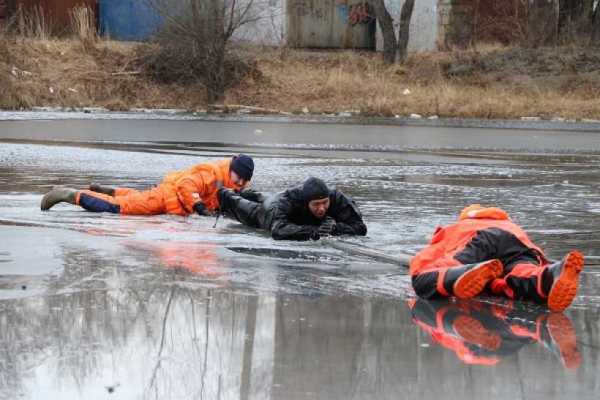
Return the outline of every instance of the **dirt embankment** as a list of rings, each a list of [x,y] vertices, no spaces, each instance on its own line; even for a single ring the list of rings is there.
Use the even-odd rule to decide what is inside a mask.
[[[245,49],[244,53],[253,53],[255,68],[227,91],[226,102],[296,113],[322,113],[359,112],[364,115],[404,116],[416,113],[424,116],[498,118],[517,118],[525,116],[558,117],[573,119],[600,119],[600,49],[577,48],[528,49],[489,47],[476,51],[423,53],[412,55],[404,65],[384,66],[378,54],[343,51],[322,52],[264,49]],[[138,45],[106,41],[86,42],[74,39],[63,40],[15,39],[0,39],[0,108],[16,109],[40,106],[75,107],[104,107],[115,110],[138,108],[173,108],[202,111],[207,108],[205,90],[200,83],[162,83],[153,79],[141,65],[140,56],[148,47],[142,48]]]

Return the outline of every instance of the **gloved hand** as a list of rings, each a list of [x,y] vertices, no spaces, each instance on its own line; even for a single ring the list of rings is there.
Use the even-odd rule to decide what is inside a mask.
[[[263,194],[252,189],[244,189],[238,194],[245,199],[250,201],[262,203],[264,200],[264,196]]]
[[[318,228],[318,232],[320,237],[329,236],[334,234],[336,230],[336,220],[331,217],[326,217]]]
[[[214,213],[211,213],[201,201],[199,201],[194,204],[193,208],[196,213],[201,216],[210,216]]]
[[[315,241],[320,239],[319,230],[318,232],[318,227],[315,227],[312,232],[310,236],[310,239]]]

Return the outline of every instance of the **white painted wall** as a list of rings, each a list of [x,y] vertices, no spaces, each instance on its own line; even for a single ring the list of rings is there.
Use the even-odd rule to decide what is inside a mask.
[[[435,50],[437,47],[436,43],[437,41],[438,25],[437,4],[438,0],[416,0],[415,3],[410,27],[408,51],[420,51]],[[405,0],[385,0],[386,5],[391,15],[394,20],[396,33],[397,34],[399,30],[399,23],[401,8]],[[383,40],[380,28],[378,23],[377,32],[376,47],[378,51],[383,51]]]

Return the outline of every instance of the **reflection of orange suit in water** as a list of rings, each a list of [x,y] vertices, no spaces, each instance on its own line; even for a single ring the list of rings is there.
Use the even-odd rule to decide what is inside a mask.
[[[219,208],[219,202],[217,194],[218,186],[222,183],[223,187],[240,191],[241,187],[232,182],[230,174],[231,159],[224,159],[215,162],[198,164],[187,170],[172,172],[156,187],[146,191],[138,191],[133,189],[123,188],[116,188],[113,196],[86,190],[79,191],[76,196],[75,203],[90,211],[101,212],[108,212],[132,215],[147,215],[172,214],[185,216],[194,213],[195,203],[202,202],[207,210],[213,211]]]
[[[495,365],[503,358],[519,351],[523,346],[538,342],[557,355],[564,366],[570,369],[577,369],[581,362],[581,356],[577,348],[575,331],[569,318],[562,314],[548,314],[544,311],[538,313],[522,310],[515,310],[511,303],[507,306],[501,306],[475,302],[453,303],[446,300],[431,301],[420,299],[409,301],[414,323],[431,336],[433,340],[448,349],[454,351],[459,360],[467,364],[486,365],[490,366]]]
[[[217,253],[215,253],[216,247],[212,245],[197,243],[172,243],[165,245],[157,246],[156,251],[162,263],[169,268],[181,268],[197,274],[201,274],[207,276],[215,277],[221,274],[217,271],[218,261]]]
[[[220,271],[223,267],[224,262],[220,260],[216,252],[217,247],[212,244],[193,242],[163,242],[160,241],[152,243],[134,242],[128,244],[128,246],[138,249],[144,250],[156,256],[165,267],[170,268],[179,268],[184,269],[193,273],[211,277],[216,277],[221,275]]]

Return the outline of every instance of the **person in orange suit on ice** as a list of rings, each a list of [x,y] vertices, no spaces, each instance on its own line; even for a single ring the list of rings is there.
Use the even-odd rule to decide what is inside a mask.
[[[41,210],[46,211],[61,202],[77,205],[89,211],[98,212],[106,212],[129,215],[147,215],[170,214],[185,216],[194,213],[201,215],[212,215],[220,206],[217,192],[220,187],[240,191],[246,187],[252,177],[254,169],[254,163],[252,158],[243,154],[212,162],[198,164],[186,170],[173,172],[167,175],[159,185],[147,191],[139,191],[127,188],[111,188],[94,184],[90,185],[90,190],[77,190],[69,188],[56,188],[45,195],[41,202]]]
[[[457,222],[447,226],[437,228],[429,245],[419,252],[410,262],[410,273],[414,290],[419,297],[428,299],[453,296],[465,299],[474,297],[486,290],[495,295],[505,296],[511,299],[532,301],[544,304],[552,311],[560,312],[568,307],[576,296],[579,282],[579,276],[584,266],[584,257],[579,251],[570,251],[560,262],[550,263],[540,248],[532,242],[524,231],[510,219],[509,215],[501,208],[472,205],[462,211]]]

